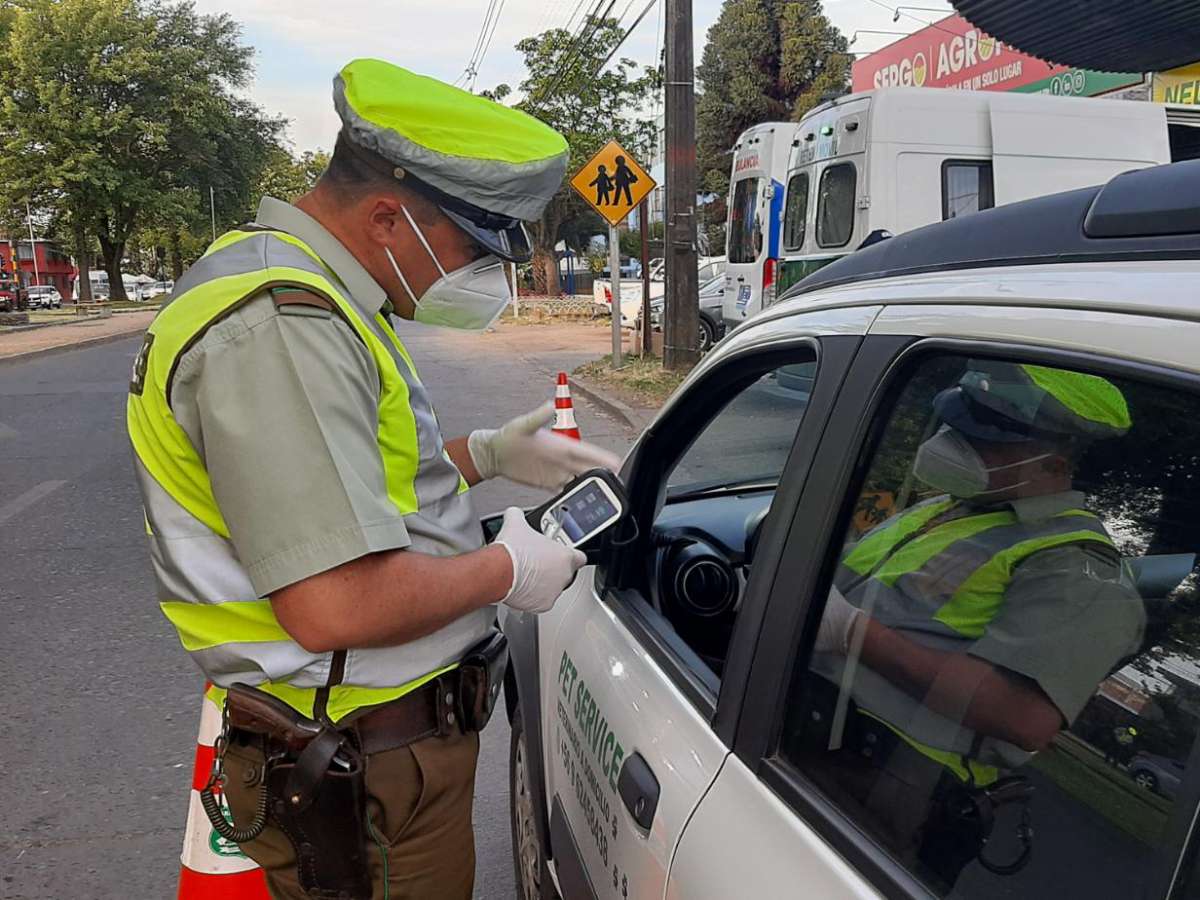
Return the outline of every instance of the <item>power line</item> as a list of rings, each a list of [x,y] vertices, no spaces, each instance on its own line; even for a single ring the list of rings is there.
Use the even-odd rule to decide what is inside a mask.
[[[465,87],[469,83],[475,72],[479,54],[488,30],[489,25],[498,0],[490,0],[472,52],[465,69],[454,84],[462,83]]]
[[[649,0],[649,2],[642,12],[634,21],[618,43],[613,48],[608,55],[592,73],[593,78],[597,76],[620,48],[653,7],[657,0]],[[629,5],[632,6],[632,0]]]
[[[541,106],[544,99],[549,99],[554,88],[565,83],[565,76],[573,70],[575,60],[580,50],[593,35],[602,19],[598,14],[605,0],[597,0],[594,10],[580,23],[580,29],[573,37],[555,70],[552,78],[544,84],[542,89],[531,102],[531,108],[537,108]],[[605,12],[605,18],[616,1],[610,0],[609,5]]]
[[[955,36],[962,36],[957,33],[931,22],[925,20],[906,12],[899,12],[899,8],[895,8],[890,6],[882,0],[867,0],[870,2],[894,14],[892,16],[901,15],[913,20],[927,27],[931,27],[941,32]]]
[[[507,0],[499,0],[497,10],[492,22],[492,25],[486,41],[479,55],[470,84],[470,88],[473,92],[479,69],[488,51],[506,1]]]

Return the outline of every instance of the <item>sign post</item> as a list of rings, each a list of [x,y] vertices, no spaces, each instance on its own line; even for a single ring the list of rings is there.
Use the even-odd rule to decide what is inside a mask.
[[[617,370],[622,366],[621,343],[621,278],[619,262],[619,232],[616,226],[610,225],[608,238],[609,248],[609,259],[611,275],[610,284],[613,299],[611,316],[612,334],[612,367]]]
[[[629,214],[656,186],[656,182],[620,144],[614,140],[609,142],[587,162],[571,180],[571,186],[610,224],[609,239],[611,309],[613,334],[613,367],[618,368],[621,364],[621,286],[619,260],[619,237],[618,226]]]

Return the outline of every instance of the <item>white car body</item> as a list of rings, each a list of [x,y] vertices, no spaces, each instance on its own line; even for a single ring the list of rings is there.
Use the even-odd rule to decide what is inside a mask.
[[[507,612],[503,623],[514,653],[505,692],[514,729],[514,830],[519,879],[532,870],[523,852],[540,845],[545,873],[539,894],[519,881],[523,897],[671,898],[810,897],[826,899],[930,896],[815,786],[778,757],[779,718],[802,636],[817,631],[804,583],[828,585],[826,541],[840,521],[844,482],[853,492],[859,448],[872,446],[868,424],[886,408],[894,373],[935,352],[1011,354],[1035,362],[1064,360],[1133,378],[1138,373],[1200,396],[1200,308],[1194,298],[1200,272],[1200,205],[1192,201],[1189,232],[1157,258],[1106,258],[1091,242],[1088,259],[1048,264],[1032,257],[996,262],[974,259],[931,272],[913,268],[890,277],[886,253],[937,252],[942,231],[959,236],[990,215],[1038,216],[1049,207],[1032,205],[916,232],[911,242],[855,256],[879,267],[839,281],[831,268],[828,283],[780,302],[730,335],[694,369],[632,450],[622,470],[636,517],[641,509],[654,531],[678,504],[706,502],[666,498],[667,474],[724,406],[722,392],[759,358],[773,366],[795,347],[817,355],[817,395],[825,365],[828,404],[807,406],[778,484],[767,497],[761,541],[754,530],[756,567],[737,586],[736,624],[719,672],[692,648],[659,596],[643,596],[623,579],[651,565],[657,578],[660,540],[600,552],[600,564],[584,568],[553,609],[539,616]],[[1118,849],[1082,838],[1069,859],[1047,849],[1019,880],[970,881],[952,897],[1126,897],[1120,878],[1143,845],[1125,833]],[[1161,896],[1187,874],[1184,844],[1149,839],[1164,855]],[[1172,811],[1185,834],[1194,816],[1197,773],[1193,765],[1180,792],[1193,806]],[[1034,840],[1058,813],[1042,813]],[[993,220],[1014,235],[1013,217]],[[1091,879],[1073,894],[1071,878]]]
[[[54,287],[50,285],[33,285],[27,288],[28,305],[31,309],[40,308],[60,308],[62,304],[62,298],[60,292]]]
[[[621,278],[621,326],[632,328],[641,312],[642,298],[642,281],[640,277],[631,279]],[[725,257],[721,256],[699,257],[698,270],[698,284],[702,286],[714,277],[723,273],[725,269]],[[654,300],[663,297],[665,293],[665,268],[661,260],[652,260],[650,267],[650,299]],[[598,280],[593,283],[593,303],[611,309],[612,302],[611,282],[607,280]]]

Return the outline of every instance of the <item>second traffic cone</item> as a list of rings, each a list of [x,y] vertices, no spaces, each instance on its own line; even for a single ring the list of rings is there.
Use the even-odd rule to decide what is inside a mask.
[[[213,828],[200,802],[200,790],[207,784],[213,763],[215,741],[220,732],[221,714],[217,704],[208,696],[206,688],[202,709],[185,836],[181,859],[182,863],[177,896],[178,900],[269,900],[264,873],[257,864],[242,853],[238,845],[221,837]]]
[[[559,372],[557,378],[557,383],[555,399],[555,421],[551,430],[555,433],[577,441],[582,440],[576,421],[566,372]]]

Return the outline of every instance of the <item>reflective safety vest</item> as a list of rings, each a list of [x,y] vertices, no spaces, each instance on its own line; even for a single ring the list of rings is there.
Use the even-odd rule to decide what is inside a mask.
[[[177,630],[182,644],[216,687],[216,694],[236,681],[256,685],[308,715],[324,713],[334,721],[359,708],[393,700],[454,666],[463,650],[489,628],[495,613],[487,608],[464,617],[433,635],[397,648],[360,649],[312,654],[293,641],[276,619],[268,599],[257,596],[239,558],[214,495],[204,462],[170,409],[172,377],[181,358],[213,324],[241,304],[276,286],[297,287],[325,298],[356,333],[375,361],[380,383],[377,436],[389,499],[401,514],[438,515],[438,504],[465,503],[466,483],[443,449],[431,407],[408,355],[381,312],[371,326],[310,247],[287,233],[249,227],[222,235],[179,283],[175,297],[153,321],[135,363],[127,407],[127,423],[143,498],[160,608]],[[399,365],[383,340],[388,340],[405,365]],[[419,430],[427,435],[423,448]]]
[[[920,504],[871,531],[842,558],[834,583],[851,604],[868,610],[872,618],[926,646],[958,653],[982,636],[1003,608],[1015,568],[1035,553],[1057,547],[1082,544],[1105,548],[1117,562],[1117,551],[1098,517],[1082,509],[1070,509],[1038,521],[1021,521],[1011,508],[977,510],[951,498],[940,497]],[[986,739],[976,746],[971,730],[936,714],[868,668],[860,665],[855,674],[855,696],[861,711],[891,728],[904,742],[966,781],[984,785],[998,778],[998,769],[975,758],[980,746],[1000,752],[980,754],[993,761],[1003,759],[1014,765],[1029,754],[1000,740]]]

